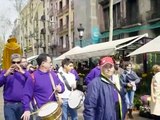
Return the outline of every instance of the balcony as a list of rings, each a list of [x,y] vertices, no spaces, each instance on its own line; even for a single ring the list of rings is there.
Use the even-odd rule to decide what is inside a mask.
[[[70,25],[67,24],[65,25],[63,25],[63,33],[66,32],[68,32],[68,26]]]
[[[70,12],[69,11],[69,5],[65,5],[63,8],[63,14]]]
[[[71,29],[74,29],[74,21],[71,21]]]
[[[136,15],[134,19],[130,18],[125,18],[121,19],[121,26],[126,26],[124,27],[131,26],[135,26],[133,25],[137,26],[135,25],[141,25],[142,21],[143,23],[142,16],[139,15],[139,16],[136,17]]]
[[[109,0],[98,0],[99,4],[101,4],[103,6],[109,3]]]
[[[155,11],[151,10],[147,12],[147,18],[148,22],[154,22],[160,20],[160,13],[157,11]]]
[[[49,17],[55,16],[54,15],[54,10],[52,6],[49,10],[48,15],[49,13]]]
[[[49,25],[48,28],[51,34],[52,33],[54,32],[54,26],[53,25]]]
[[[63,9],[62,8],[58,10],[58,15],[59,17],[63,15]]]
[[[67,46],[64,48],[63,49],[63,45],[60,45],[57,47],[58,49],[57,48],[58,52],[63,53],[67,52],[69,50],[69,46]]]

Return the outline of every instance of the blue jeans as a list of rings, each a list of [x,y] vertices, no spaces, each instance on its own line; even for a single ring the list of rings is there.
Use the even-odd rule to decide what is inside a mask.
[[[133,104],[134,100],[134,97],[135,91],[131,90],[129,92],[128,90],[125,96],[127,107],[127,109],[132,109],[134,102]]]
[[[4,114],[5,120],[22,120],[20,119],[24,111],[23,110],[22,102],[21,104],[20,102],[18,103],[19,102],[15,103],[5,102],[4,105]]]
[[[68,112],[70,114],[71,118],[71,120],[78,120],[77,111],[76,109],[73,109],[68,106],[68,99],[63,99],[62,110],[62,120],[68,120]]]

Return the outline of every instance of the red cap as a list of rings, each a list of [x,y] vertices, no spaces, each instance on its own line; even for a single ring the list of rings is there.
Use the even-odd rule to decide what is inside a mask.
[[[104,58],[100,59],[99,65],[102,66],[108,63],[114,65],[114,61],[113,61],[112,57],[102,57]]]

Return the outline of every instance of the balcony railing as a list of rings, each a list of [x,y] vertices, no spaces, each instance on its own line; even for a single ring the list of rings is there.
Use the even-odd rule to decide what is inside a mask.
[[[157,11],[151,10],[147,12],[147,20],[152,21],[156,20],[156,19],[160,18],[160,13]]]
[[[71,21],[71,29],[75,28],[74,27],[74,21]]]
[[[54,32],[54,26],[53,25],[49,25],[48,28],[51,34],[52,33]]]
[[[68,30],[69,25],[67,24],[65,25],[63,25],[63,32],[67,32]]]
[[[58,52],[63,53],[67,52],[69,50],[69,46],[66,46],[64,49],[63,45],[59,45],[58,48]]]
[[[58,16],[62,16],[63,14],[63,9],[62,8],[58,10]]]
[[[69,10],[69,5],[65,5],[63,8],[63,13],[67,13]]]

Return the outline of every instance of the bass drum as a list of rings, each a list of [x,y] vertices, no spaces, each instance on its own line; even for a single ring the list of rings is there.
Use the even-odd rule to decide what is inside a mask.
[[[57,102],[50,102],[45,104],[39,109],[38,114],[38,115],[41,119],[42,120],[59,120],[61,116],[62,112],[61,108]]]

